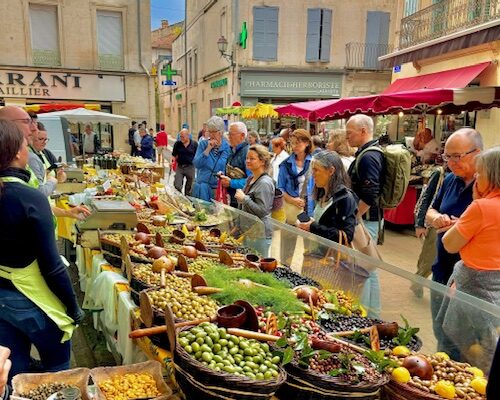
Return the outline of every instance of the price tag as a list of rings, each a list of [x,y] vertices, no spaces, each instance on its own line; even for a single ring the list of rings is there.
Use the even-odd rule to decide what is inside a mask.
[[[104,190],[105,191],[106,191],[111,188],[112,185],[111,180],[106,180],[103,184],[102,186]]]

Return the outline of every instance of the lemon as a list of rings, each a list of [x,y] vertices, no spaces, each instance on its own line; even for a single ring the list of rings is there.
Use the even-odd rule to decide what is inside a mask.
[[[477,392],[482,395],[486,394],[487,379],[483,377],[475,377],[471,382],[470,386]]]
[[[398,367],[393,370],[391,375],[394,380],[399,383],[406,383],[410,381],[411,377],[409,372],[406,368],[402,367]]]
[[[470,367],[466,368],[466,371],[473,374],[475,378],[480,378],[484,377],[484,372],[480,369],[476,367]]]
[[[447,399],[451,399],[455,398],[456,394],[455,388],[453,384],[449,381],[441,380],[436,383],[434,390],[437,394]]]
[[[448,354],[444,352],[437,352],[433,355],[441,359],[442,360],[450,360],[450,358]]]
[[[407,356],[411,353],[409,348],[405,346],[397,346],[392,350],[392,354],[395,356]]]

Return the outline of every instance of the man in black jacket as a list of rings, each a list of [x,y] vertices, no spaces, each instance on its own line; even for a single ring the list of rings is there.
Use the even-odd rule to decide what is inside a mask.
[[[131,148],[131,156],[136,156],[137,154],[137,148],[134,140],[134,136],[137,130],[137,123],[136,121],[132,121],[131,127],[128,132],[128,143],[130,144]]]
[[[378,254],[376,247],[379,231],[379,221],[380,216],[379,200],[383,184],[385,164],[384,155],[379,151],[363,151],[371,147],[378,146],[378,141],[373,139],[373,132],[374,126],[372,118],[359,114],[350,117],[346,125],[346,137],[350,146],[359,148],[355,154],[356,159],[352,163],[348,171],[352,184],[352,189],[359,199],[358,208],[358,224],[364,224],[372,239],[368,238],[367,246],[359,250],[365,252],[364,249],[371,250],[365,254],[373,256]],[[373,271],[365,285],[361,301],[369,309],[369,316],[378,317],[380,313],[380,286],[377,272]]]

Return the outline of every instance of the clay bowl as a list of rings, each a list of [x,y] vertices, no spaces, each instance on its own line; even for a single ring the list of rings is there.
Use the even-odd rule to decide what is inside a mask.
[[[277,266],[277,260],[274,258],[264,258],[260,259],[260,269],[266,272],[272,272]]]
[[[212,228],[211,230],[210,228],[209,234],[210,236],[219,238],[220,236],[221,238],[221,233],[220,229],[216,228]]]
[[[162,227],[166,226],[167,221],[165,217],[161,216],[153,216],[152,218],[152,222],[154,226]]]
[[[260,257],[254,254],[247,254],[245,257],[245,265],[250,268],[255,269],[259,269],[260,265]]]
[[[241,327],[245,323],[247,316],[246,309],[242,306],[235,304],[225,306],[221,307],[217,310],[217,321],[220,326],[227,328],[236,328]]]
[[[390,323],[386,323],[376,324],[377,330],[379,334],[380,337],[385,338],[391,339],[397,336],[399,331],[399,327],[397,323],[396,322],[392,322]]]
[[[175,229],[172,233],[169,240],[171,243],[182,244],[183,244],[186,238],[186,235],[180,230]]]

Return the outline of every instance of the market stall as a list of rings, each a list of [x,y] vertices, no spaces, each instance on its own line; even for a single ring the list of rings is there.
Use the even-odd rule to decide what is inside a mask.
[[[151,184],[147,174],[130,175],[118,170],[108,170],[87,166],[85,182],[98,190],[79,200],[95,206],[103,183],[112,182],[106,201],[127,202],[134,207],[135,223],[122,229],[111,229],[116,222],[126,223],[129,217],[118,207],[108,208],[112,218],[103,218],[99,207],[93,207],[95,225],[77,223],[75,236],[80,285],[85,292],[84,308],[93,312],[95,327],[103,333],[117,361],[129,365],[90,372],[93,388],[88,390],[89,371],[77,371],[78,377],[65,381],[57,375],[50,374],[49,382],[78,386],[84,398],[93,389],[99,399],[132,398],[166,398],[180,388],[189,399],[252,399],[257,398],[304,399],[337,399],[342,398],[379,399],[384,392],[388,399],[414,398],[442,400],[451,392],[464,399],[484,399],[484,378],[480,375],[488,370],[500,323],[500,308],[461,293],[450,294],[453,300],[469,310],[476,323],[460,333],[450,336],[460,350],[460,359],[450,361],[448,354],[436,353],[430,310],[425,302],[410,304],[402,294],[414,282],[444,297],[446,288],[327,240],[273,221],[273,242],[269,255],[261,256],[251,245],[265,235],[263,222],[253,216],[225,205],[191,199],[162,184]],[[368,272],[378,268],[382,289],[382,314],[376,317],[368,317],[369,309],[358,300]],[[29,391],[38,389],[26,376],[18,376],[14,394],[37,400]],[[157,364],[136,364],[147,359],[158,361],[165,368],[168,386],[158,379]],[[282,237],[296,241],[289,254],[281,254],[279,242]],[[148,381],[147,388],[140,386],[136,395],[120,384]],[[291,260],[287,266],[281,263],[282,259]]]

